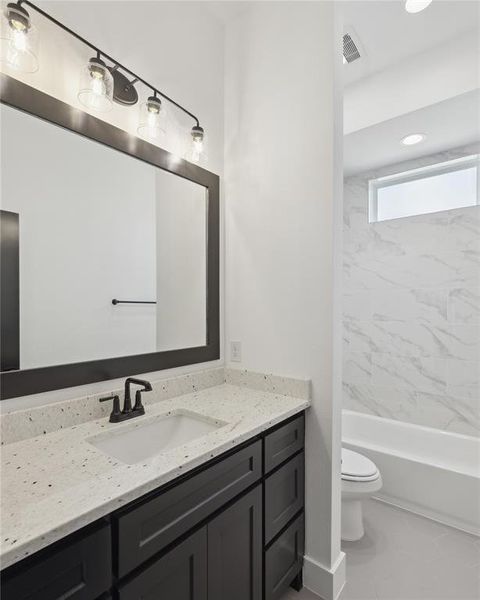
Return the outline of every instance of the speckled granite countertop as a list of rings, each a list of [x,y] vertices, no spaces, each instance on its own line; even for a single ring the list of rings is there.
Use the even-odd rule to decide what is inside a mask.
[[[2,569],[60,539],[214,457],[243,442],[308,407],[309,400],[227,384],[224,384],[149,405],[145,416],[119,424],[111,424],[104,418],[88,422],[3,446],[1,460],[1,533],[0,556]],[[194,411],[208,419],[228,423],[203,437],[134,465],[128,465],[112,459],[87,441],[90,437],[106,431],[118,431],[135,427],[173,411]]]

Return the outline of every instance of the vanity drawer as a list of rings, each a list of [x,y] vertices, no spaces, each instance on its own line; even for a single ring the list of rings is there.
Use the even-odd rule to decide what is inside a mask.
[[[269,472],[284,461],[304,447],[304,414],[301,415],[289,423],[276,430],[265,437],[265,473]]]
[[[265,544],[268,544],[271,540],[304,506],[304,454],[302,452],[290,460],[277,471],[268,477],[265,482]]]
[[[100,529],[86,535],[81,539],[60,544],[48,552],[43,552],[39,558],[28,559],[28,565],[19,564],[19,570],[11,575],[2,573],[2,581],[1,592],[2,600],[29,600],[33,599],[52,600],[60,600],[67,598],[74,600],[90,600],[99,596],[110,588],[111,582],[111,552],[110,527],[106,525]]]
[[[261,476],[261,441],[257,441],[153,498],[116,517],[118,521],[118,576],[123,576],[165,547],[258,480]]]
[[[293,580],[299,572],[303,565],[304,545],[304,515],[302,514],[285,530],[266,552],[265,557],[265,600],[278,600],[283,597]]]

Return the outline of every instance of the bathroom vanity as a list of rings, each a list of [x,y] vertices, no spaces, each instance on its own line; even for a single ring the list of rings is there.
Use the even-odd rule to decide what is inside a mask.
[[[118,390],[2,415],[2,534],[0,542],[2,600],[137,600],[278,600],[291,584],[300,588],[304,541],[304,411],[309,405],[309,384],[305,381],[221,368],[183,376],[183,380],[162,380],[148,384],[145,408],[135,399],[135,420],[124,422],[118,410]],[[219,176],[4,74],[0,75],[2,122],[9,144],[5,169],[6,209],[0,212],[0,227],[9,229],[9,268],[2,269],[2,321],[13,325],[0,331],[0,341],[8,360],[0,363],[2,400],[212,361],[220,359],[220,233]],[[109,423],[102,395],[113,400],[115,422]],[[44,182],[54,163],[55,175]]]
[[[110,511],[85,526],[18,561],[2,571],[2,596],[3,600],[73,598],[78,599],[115,598],[122,600],[165,597],[171,600],[274,600],[281,597],[289,585],[300,588],[304,543],[304,410],[298,410],[295,414],[252,436],[244,435],[241,444],[210,458],[215,453],[208,453],[201,464],[129,502],[112,497],[122,508]],[[294,399],[267,394],[281,402],[290,402]],[[249,412],[248,396],[259,392],[242,391]],[[138,464],[123,467],[139,470],[146,465]],[[216,393],[230,386],[217,386]],[[95,426],[86,423],[77,429]],[[45,437],[62,436],[63,432]],[[181,461],[175,473],[181,472]]]

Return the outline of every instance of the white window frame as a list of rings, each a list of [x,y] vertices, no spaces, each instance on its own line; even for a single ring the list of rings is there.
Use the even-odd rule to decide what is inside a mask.
[[[443,174],[467,169],[472,167],[476,167],[477,179],[477,188],[476,205],[480,204],[479,194],[480,184],[480,154],[477,154],[468,156],[418,168],[396,174],[375,179],[369,180],[369,212],[368,217],[369,223],[380,222],[384,222],[378,220],[378,190],[390,186]],[[429,213],[417,213],[420,215]],[[409,218],[407,217],[397,217],[400,218]]]

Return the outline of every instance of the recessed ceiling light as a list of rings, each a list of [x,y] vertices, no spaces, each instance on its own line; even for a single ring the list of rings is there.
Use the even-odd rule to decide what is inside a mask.
[[[432,0],[406,0],[405,4],[405,8],[407,12],[412,13],[417,13],[422,11],[428,7],[431,4]]]
[[[426,136],[425,134],[420,133],[416,133],[414,134],[410,134],[404,137],[401,141],[403,145],[409,146],[417,144],[425,140]]]

